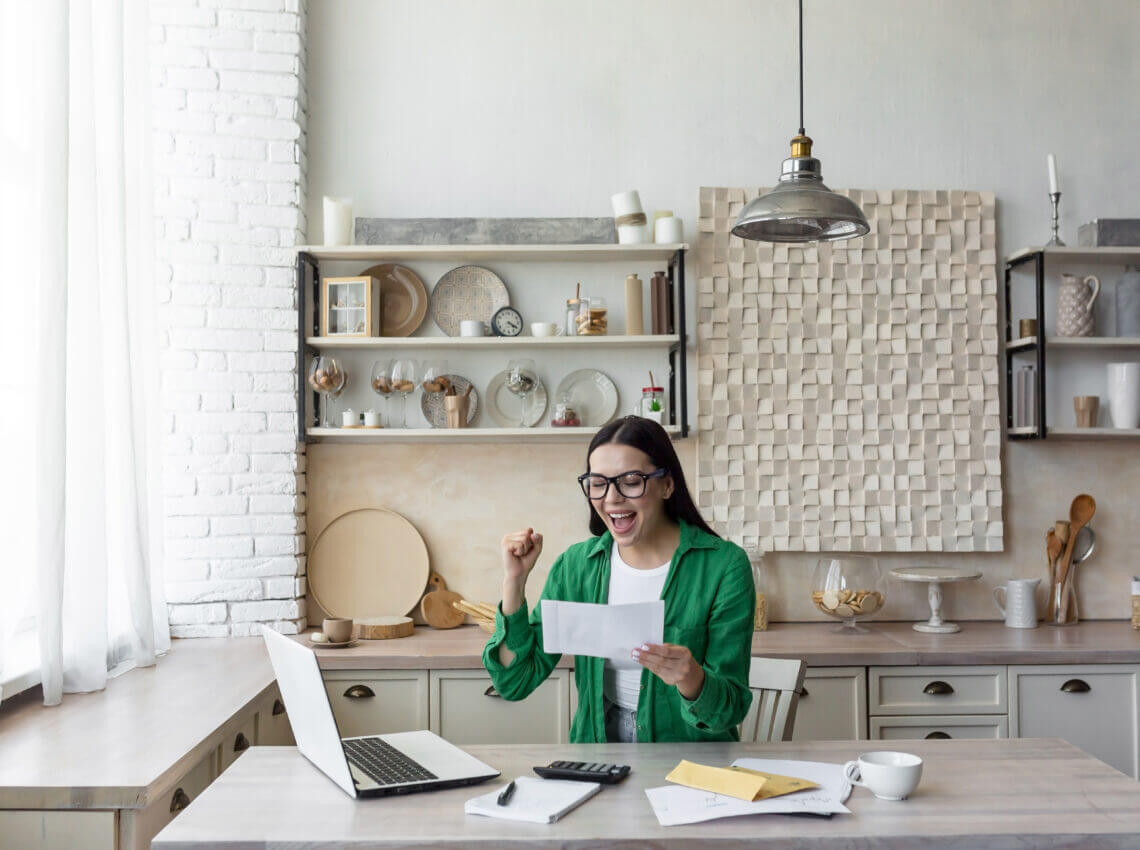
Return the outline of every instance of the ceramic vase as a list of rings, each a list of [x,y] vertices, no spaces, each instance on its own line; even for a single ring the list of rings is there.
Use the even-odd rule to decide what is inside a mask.
[[[1109,410],[1113,426],[1119,429],[1134,429],[1140,427],[1140,362],[1107,363],[1107,375]]]
[[[1100,281],[1095,275],[1079,276],[1064,274],[1058,300],[1057,319],[1057,334],[1066,337],[1088,337],[1094,335],[1093,306],[1100,290]]]

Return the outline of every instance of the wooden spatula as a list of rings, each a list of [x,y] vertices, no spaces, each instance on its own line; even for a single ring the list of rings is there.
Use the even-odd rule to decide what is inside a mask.
[[[448,629],[457,627],[464,622],[464,614],[453,606],[454,602],[462,599],[461,595],[447,589],[446,584],[438,573],[431,570],[428,581],[428,590],[421,599],[420,610],[425,621],[434,628],[441,629]]]
[[[1095,499],[1087,494],[1079,494],[1073,501],[1070,508],[1070,524],[1069,537],[1066,543],[1058,565],[1057,581],[1062,586],[1062,595],[1067,599],[1068,595],[1067,582],[1070,576],[1071,561],[1076,539],[1081,528],[1089,522],[1095,514],[1096,506]],[[1064,614],[1064,610],[1055,612],[1058,616]]]
[[[1050,528],[1046,534],[1049,581],[1047,592],[1047,621],[1052,621],[1055,610],[1055,598],[1054,587],[1056,580],[1056,568],[1058,559],[1062,551],[1063,545],[1054,528]]]

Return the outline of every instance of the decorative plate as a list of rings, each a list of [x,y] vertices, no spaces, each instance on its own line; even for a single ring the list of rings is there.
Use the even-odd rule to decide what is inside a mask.
[[[308,586],[317,604],[329,617],[362,618],[385,615],[404,616],[416,606],[424,591],[429,573],[429,555],[424,541],[412,523],[395,512],[379,508],[364,508],[346,512],[335,518],[318,534],[309,551],[307,567]],[[310,616],[319,621],[317,614],[310,610]]]
[[[421,396],[421,409],[425,418],[433,428],[447,429],[446,411],[444,401],[445,395],[441,392],[435,393],[423,392]],[[479,403],[479,396],[477,391],[469,380],[461,376],[453,374],[448,374],[443,377],[447,377],[460,395],[466,392],[468,386],[472,386],[469,401],[467,420],[469,426],[477,416]]]
[[[477,320],[488,324],[499,309],[509,305],[509,295],[504,282],[495,274],[486,268],[470,265],[455,268],[444,274],[437,283],[431,295],[431,305],[433,320],[449,336],[460,336],[460,321],[465,320]]]
[[[320,648],[335,649],[346,648],[357,645],[359,641],[354,638],[343,642],[321,641],[314,640],[310,634],[308,641],[313,648],[320,649]]]
[[[618,407],[618,391],[613,381],[602,372],[592,369],[583,369],[569,373],[559,384],[554,397],[561,399],[564,393],[568,393],[574,404],[574,408],[582,422],[583,427],[599,427],[613,419]]]
[[[421,325],[426,315],[429,300],[426,287],[420,278],[411,270],[404,266],[396,264],[380,264],[360,272],[361,276],[371,276],[379,279],[382,305],[381,326],[381,335],[385,337],[404,337],[412,335]]]
[[[523,404],[528,405],[524,422],[526,427],[532,427],[540,421],[545,412],[547,404],[547,393],[544,385],[539,378],[534,391],[525,401],[507,389],[506,384],[509,370],[503,370],[492,377],[485,392],[487,411],[500,427],[509,428],[518,427]]]

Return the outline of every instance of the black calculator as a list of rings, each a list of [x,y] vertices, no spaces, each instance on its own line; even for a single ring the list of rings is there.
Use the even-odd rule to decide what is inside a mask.
[[[616,784],[630,774],[632,768],[628,765],[620,765],[605,763],[596,763],[576,761],[555,761],[545,767],[537,766],[533,768],[534,772],[541,777],[551,779],[562,779],[597,782],[605,784]]]

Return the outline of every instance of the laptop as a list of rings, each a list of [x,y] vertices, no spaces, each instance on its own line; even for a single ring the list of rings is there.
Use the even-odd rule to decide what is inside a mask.
[[[264,626],[263,635],[298,748],[302,754],[348,794],[355,797],[369,797],[411,793],[474,784],[500,776],[500,772],[429,731],[416,731],[341,739],[314,651]]]

